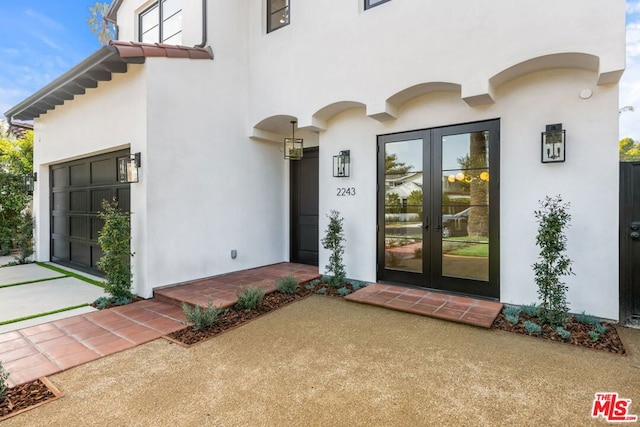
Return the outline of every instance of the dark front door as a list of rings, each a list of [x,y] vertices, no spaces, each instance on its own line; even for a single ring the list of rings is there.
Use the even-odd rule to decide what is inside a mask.
[[[378,136],[379,167],[378,171],[378,277],[381,280],[494,298],[499,298],[499,205],[499,120]]]
[[[620,289],[620,324],[632,323],[640,326],[640,162],[620,163]]]
[[[102,221],[96,216],[101,209],[102,200],[110,200],[114,197],[118,200],[120,209],[128,212],[130,208],[130,184],[119,183],[117,176],[117,158],[129,155],[129,151],[120,151],[50,166],[51,200],[51,261],[97,273],[96,263],[103,254],[97,242],[98,234],[102,227]]]
[[[318,244],[319,238],[318,223],[319,173],[318,162],[319,148],[305,148],[302,160],[290,162],[290,203],[291,207],[290,220],[291,224],[290,261],[313,265],[318,265]]]

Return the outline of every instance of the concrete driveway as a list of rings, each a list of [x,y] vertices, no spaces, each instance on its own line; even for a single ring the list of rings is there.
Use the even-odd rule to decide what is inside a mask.
[[[312,296],[187,350],[161,339],[78,367],[49,378],[67,396],[4,422],[2,427],[43,425],[124,426],[191,425],[246,426],[576,426],[607,424],[602,420],[593,420],[590,415],[595,392],[617,392],[621,398],[632,399],[629,413],[640,415],[640,330],[622,329],[621,334],[627,342],[631,356],[607,354],[527,337],[318,296]]]
[[[75,277],[71,277],[67,273],[55,271],[36,264],[21,265],[0,267],[0,323],[87,304],[104,295],[104,289]],[[0,325],[0,333],[15,330],[96,310],[86,306],[27,320]],[[101,279],[82,273],[82,277],[97,280]]]

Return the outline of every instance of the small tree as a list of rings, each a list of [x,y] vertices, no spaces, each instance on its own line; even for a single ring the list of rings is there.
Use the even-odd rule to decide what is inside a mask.
[[[344,248],[343,244],[345,240],[343,233],[343,226],[344,218],[340,217],[340,212],[331,209],[330,214],[326,216],[329,218],[329,223],[324,237],[321,241],[324,248],[330,250],[331,254],[329,260],[329,264],[325,267],[327,271],[333,275],[330,281],[330,286],[337,288],[341,287],[345,281],[346,275],[345,269],[343,261]]]
[[[98,268],[105,273],[106,282],[105,291],[111,295],[113,300],[132,298],[131,288],[132,282],[132,275],[130,267],[130,259],[133,255],[130,248],[130,218],[129,214],[121,211],[118,207],[118,203],[115,198],[110,202],[103,199],[102,210],[97,216],[105,222],[99,234],[98,242],[104,254],[97,263]]]
[[[563,325],[566,321],[569,310],[566,295],[568,287],[560,280],[562,276],[573,274],[571,267],[572,262],[565,253],[567,241],[565,230],[572,218],[568,212],[569,203],[562,203],[562,199],[559,195],[553,198],[547,196],[544,200],[540,201],[541,209],[534,212],[539,224],[536,243],[540,248],[539,261],[533,264],[533,268],[539,296],[541,300],[540,313],[542,320],[553,325]]]
[[[25,176],[33,174],[33,132],[27,131],[21,139],[8,139],[0,135],[0,255],[6,255],[13,249],[20,249],[19,261],[23,262],[32,254],[32,222],[29,207],[31,197],[25,186]]]
[[[111,22],[107,21],[106,14],[109,7],[109,3],[96,2],[93,7],[89,7],[90,15],[87,19],[87,23],[90,28],[92,33],[98,36],[99,43],[102,45],[106,45],[114,38],[115,30],[115,25]]]

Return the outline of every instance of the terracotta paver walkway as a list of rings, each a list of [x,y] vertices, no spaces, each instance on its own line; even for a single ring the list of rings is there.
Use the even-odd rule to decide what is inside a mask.
[[[210,300],[215,306],[227,308],[234,305],[237,301],[236,293],[244,287],[257,286],[264,288],[268,293],[276,290],[275,284],[278,278],[293,276],[300,283],[304,283],[320,277],[317,266],[292,263],[280,263],[272,265],[236,272],[231,273],[189,283],[155,290],[154,298],[161,301],[179,305],[183,302],[206,307]]]
[[[15,331],[0,334],[0,360],[10,376],[8,381],[10,385],[22,384],[44,376],[53,374],[70,368],[153,340],[184,327],[184,316],[180,308],[164,303],[148,300],[128,305],[68,318]]]
[[[206,306],[210,298],[215,305],[232,306],[237,301],[236,294],[242,287],[261,286],[269,292],[275,291],[275,281],[280,277],[291,275],[301,283],[320,277],[317,267],[288,263],[282,263],[223,275],[165,289],[159,292],[164,296],[123,306],[68,318],[15,331],[0,334],[0,361],[10,374],[8,382],[10,386],[29,382],[43,376],[51,375],[88,362],[156,339],[184,327],[185,318],[180,305],[182,301]]]
[[[369,304],[426,316],[433,317],[489,328],[503,307],[501,303],[439,293],[418,289],[376,283],[361,289],[345,297],[345,299],[356,302]]]

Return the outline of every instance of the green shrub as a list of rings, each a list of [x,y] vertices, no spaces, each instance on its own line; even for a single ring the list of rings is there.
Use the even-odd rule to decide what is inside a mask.
[[[338,289],[337,288],[337,293],[342,296],[345,296],[351,293],[351,291],[346,287],[342,287]]]
[[[516,306],[505,306],[503,309],[503,313],[506,319],[506,320],[515,325],[519,323],[520,311],[521,313],[520,307]]]
[[[134,297],[131,291],[132,279],[130,264],[130,259],[133,255],[130,248],[130,218],[129,214],[121,211],[118,207],[118,203],[114,198],[111,203],[103,199],[102,210],[98,215],[104,224],[98,238],[98,242],[104,254],[97,263],[98,268],[105,273],[105,290],[114,300],[123,297],[130,298]]]
[[[361,281],[357,280],[354,280],[350,279],[349,282],[351,284],[353,291],[356,291],[367,286],[369,284],[366,282]]]
[[[322,295],[326,294],[327,288],[323,288],[325,287],[318,289],[316,292],[317,294]]]
[[[589,331],[589,333],[588,334],[592,341],[596,342],[600,339],[600,335],[597,331],[593,330],[595,331]]]
[[[538,222],[538,233],[536,237],[536,243],[540,248],[538,261],[532,265],[538,290],[538,294],[541,301],[540,310],[540,316],[543,321],[555,325],[564,325],[567,321],[567,317],[569,309],[566,294],[569,288],[559,279],[563,276],[573,274],[571,267],[572,262],[566,254],[567,242],[565,231],[572,217],[568,212],[569,204],[563,203],[560,195],[553,198],[547,196],[541,203],[541,209],[534,212]]]
[[[524,305],[520,307],[521,311],[525,314],[532,317],[536,317],[539,313],[539,309],[536,303],[532,303],[528,305]]]
[[[344,218],[340,217],[340,212],[331,209],[329,217],[329,223],[325,235],[321,240],[324,249],[330,250],[329,264],[325,267],[327,271],[333,274],[332,279],[328,282],[332,287],[337,288],[343,286],[346,276],[345,268],[343,260],[344,248],[344,233],[343,226]]]
[[[539,334],[543,331],[542,330],[541,326],[534,322],[530,321],[524,321],[523,324],[526,330],[529,335],[535,335]]]
[[[209,301],[207,308],[201,308],[198,304],[192,307],[183,302],[182,307],[185,316],[188,322],[191,323],[194,330],[199,330],[207,328],[214,324],[223,310],[214,306],[212,301]]]
[[[12,249],[18,247],[20,231],[24,224],[25,218],[24,210],[28,208],[29,200],[32,198],[25,192],[24,185],[24,176],[17,171],[13,172],[5,170],[4,165],[0,162],[0,250],[0,255],[8,255]],[[0,149],[0,156],[4,153]]]
[[[132,302],[132,298],[125,296],[119,296],[121,297],[114,298],[110,301],[112,301],[113,305],[118,306],[130,304]]]
[[[582,324],[594,326],[599,323],[599,321],[597,317],[587,314],[584,311],[580,313],[575,315],[574,317],[578,322]]]
[[[571,332],[570,332],[562,327],[560,326],[559,326],[555,328],[557,334],[564,340],[569,340],[571,337]]]
[[[256,310],[262,303],[266,292],[263,288],[259,287],[248,287],[237,293],[237,298],[238,300],[236,304],[237,307],[246,311]]]
[[[312,282],[311,282],[304,286],[305,288],[305,289],[309,290],[313,290],[315,287],[317,285]]]
[[[33,234],[34,220],[30,213],[22,213],[20,220],[16,230],[15,241],[15,245],[19,252],[15,257],[19,264],[25,264],[34,252],[33,241]]]
[[[2,403],[6,395],[8,388],[6,381],[9,377],[9,373],[3,367],[1,361],[0,363],[0,403]]]
[[[277,279],[276,285],[276,289],[282,293],[291,294],[296,294],[298,287],[298,283],[296,279],[292,276],[288,276],[281,278]]]
[[[594,327],[594,331],[601,335],[605,333],[608,329],[607,326],[604,325],[598,322]]]
[[[111,300],[107,297],[103,296],[104,297],[100,297],[94,301],[94,303],[97,309],[101,310],[107,308],[110,304]]]

